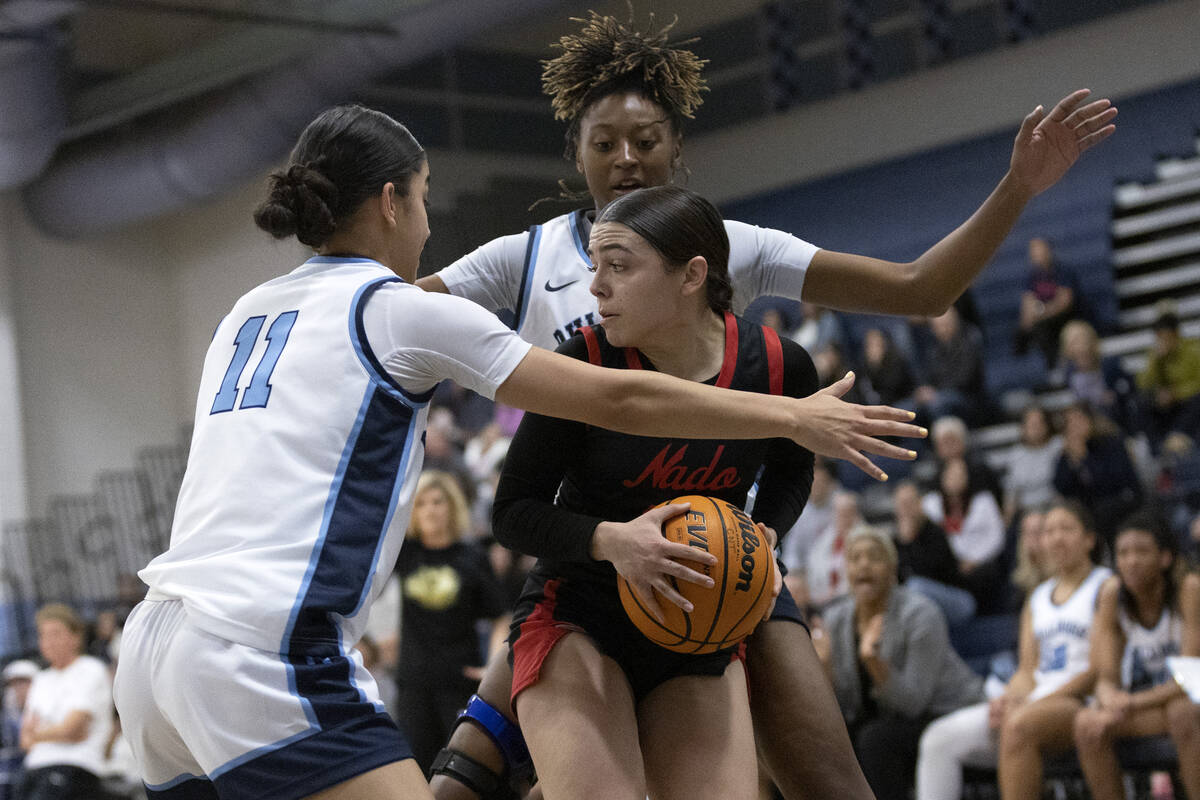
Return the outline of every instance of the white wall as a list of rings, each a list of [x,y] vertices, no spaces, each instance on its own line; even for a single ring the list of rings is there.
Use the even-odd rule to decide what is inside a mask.
[[[274,243],[255,229],[249,215],[261,194],[261,177],[199,208],[84,242],[54,242],[30,227],[14,195],[0,196],[0,438],[0,519],[44,513],[47,499],[56,492],[87,491],[98,470],[131,466],[138,448],[174,441],[192,415],[201,359],[216,324],[235,298],[251,286],[298,263],[304,254],[298,245]],[[686,157],[693,170],[692,186],[720,202],[1006,128],[1014,129],[1026,111],[1083,84],[1116,98],[1200,75],[1194,42],[1200,41],[1200,19],[1194,0],[1163,4],[797,110],[789,114],[688,141]],[[432,161],[441,186],[466,186],[482,167],[478,155],[460,164],[435,152]],[[496,159],[494,171],[519,170],[566,176],[571,168],[551,152],[544,161]],[[15,333],[16,368],[10,343]],[[999,174],[1005,165],[985,165]]]
[[[15,311],[30,514],[42,513],[47,496],[60,488],[72,491],[87,489],[99,468],[128,466],[139,443],[169,441],[178,428],[177,382],[172,366],[179,334],[178,309],[166,252],[154,230],[125,231],[96,240],[66,243],[47,239],[31,228],[23,214],[12,214],[9,240],[12,300]]]

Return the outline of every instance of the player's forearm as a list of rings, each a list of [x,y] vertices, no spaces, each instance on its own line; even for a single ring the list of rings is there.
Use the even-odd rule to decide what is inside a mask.
[[[703,384],[672,379],[657,373],[638,371],[621,371],[625,385],[612,390],[610,411],[603,427],[634,434],[694,438],[756,439],[778,437],[794,438],[802,426],[799,411],[803,400],[756,393],[717,389]]]
[[[1175,698],[1183,695],[1184,691],[1176,681],[1170,680],[1165,683],[1148,689],[1131,694],[1131,708],[1136,709],[1147,709],[1165,706],[1169,702]]]
[[[936,307],[944,310],[962,294],[985,267],[1010,231],[1032,196],[1026,188],[1018,186],[1010,174],[1006,174],[986,200],[967,220],[909,265],[913,273],[914,295],[924,297]]]

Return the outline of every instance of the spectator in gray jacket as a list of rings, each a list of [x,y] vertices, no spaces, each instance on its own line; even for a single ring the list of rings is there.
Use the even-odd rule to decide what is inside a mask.
[[[984,699],[983,682],[951,649],[945,619],[933,602],[896,584],[897,550],[888,534],[864,525],[847,537],[846,562],[851,594],[834,602],[824,614],[824,625],[813,630],[814,643],[829,673],[862,768],[878,800],[905,800],[912,782],[920,734],[930,719]]]

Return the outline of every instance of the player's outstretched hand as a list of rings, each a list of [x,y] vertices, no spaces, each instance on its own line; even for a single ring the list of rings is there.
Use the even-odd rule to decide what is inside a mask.
[[[804,404],[804,418],[801,431],[793,437],[796,442],[814,452],[831,458],[844,459],[877,480],[887,480],[887,475],[863,454],[870,453],[900,460],[912,460],[917,456],[914,451],[886,442],[876,437],[887,436],[923,438],[928,434],[924,428],[911,424],[912,412],[887,406],[868,406],[848,403],[840,399],[854,385],[854,372],[848,372],[843,378],[830,386],[799,401]]]
[[[592,554],[598,559],[610,561],[618,573],[625,578],[636,595],[659,622],[665,622],[658,601],[658,595],[689,612],[693,606],[675,588],[675,580],[683,580],[709,587],[714,585],[713,579],[691,568],[681,561],[713,565],[717,562],[716,557],[704,550],[668,540],[663,536],[662,527],[665,521],[687,511],[691,504],[682,503],[655,507],[627,523],[604,522],[597,526],[593,539]]]
[[[1047,115],[1040,104],[1023,121],[1015,141],[1010,164],[1010,175],[1033,196],[1045,191],[1063,176],[1084,151],[1106,139],[1116,130],[1112,122],[1118,112],[1107,98],[1084,103],[1091,93],[1089,89],[1080,89],[1061,99]]]

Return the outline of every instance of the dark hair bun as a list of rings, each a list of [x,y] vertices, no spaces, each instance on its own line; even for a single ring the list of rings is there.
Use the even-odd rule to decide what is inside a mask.
[[[270,191],[268,198],[254,213],[255,222],[260,228],[278,239],[295,235],[299,241],[314,248],[321,246],[332,234],[336,227],[333,209],[337,203],[337,190],[334,184],[318,171],[314,164],[293,164],[285,170],[273,172],[269,177]]]

